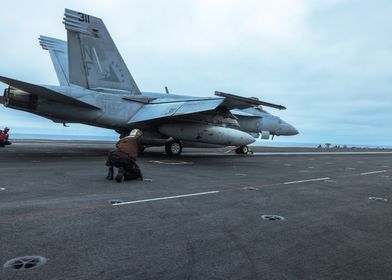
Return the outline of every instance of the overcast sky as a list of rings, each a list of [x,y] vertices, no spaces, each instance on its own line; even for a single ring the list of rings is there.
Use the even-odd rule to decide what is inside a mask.
[[[142,91],[154,91],[163,92],[166,84],[172,93],[200,96],[212,96],[215,90],[248,96],[256,96],[263,100],[288,106],[286,111],[268,110],[295,126],[301,133],[293,137],[281,137],[281,141],[351,144],[379,144],[390,145],[392,140],[392,1],[307,0],[233,1],[227,0],[101,1],[1,1],[0,32],[1,43],[0,62],[0,74],[38,84],[58,84],[48,53],[40,48],[37,38],[41,35],[67,39],[62,19],[65,7],[97,16],[103,19],[134,78]],[[114,135],[112,131],[73,124],[68,129],[39,117],[0,106],[0,126],[9,125],[14,133],[85,134],[92,135],[97,134]]]

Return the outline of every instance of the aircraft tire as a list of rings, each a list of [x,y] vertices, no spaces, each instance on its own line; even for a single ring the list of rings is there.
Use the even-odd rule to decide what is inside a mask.
[[[179,156],[182,152],[182,144],[181,142],[177,140],[172,140],[174,141],[170,141],[165,144],[165,151],[167,155],[172,156]]]
[[[248,154],[249,150],[248,146],[244,145],[242,146],[241,146],[238,148],[240,153],[243,154]]]

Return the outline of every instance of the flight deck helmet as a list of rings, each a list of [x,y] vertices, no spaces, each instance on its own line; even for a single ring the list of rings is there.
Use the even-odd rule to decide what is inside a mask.
[[[142,136],[143,134],[141,130],[137,129],[133,129],[130,134],[130,137],[137,138],[143,137]]]

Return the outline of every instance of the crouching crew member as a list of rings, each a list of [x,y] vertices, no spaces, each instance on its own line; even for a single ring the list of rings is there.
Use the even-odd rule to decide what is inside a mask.
[[[108,158],[106,164],[109,168],[108,173],[106,179],[113,180],[114,174],[114,167],[118,168],[118,173],[114,179],[118,182],[122,182],[125,180],[143,180],[143,176],[139,167],[136,163],[138,151],[139,142],[143,134],[141,130],[135,129],[131,131],[130,136],[125,137],[119,140],[116,144],[116,149],[109,152]]]
[[[9,136],[8,131],[9,133],[9,128],[7,127],[6,126],[2,132],[0,129],[0,147],[4,147],[5,145],[9,145],[13,144],[9,141]]]

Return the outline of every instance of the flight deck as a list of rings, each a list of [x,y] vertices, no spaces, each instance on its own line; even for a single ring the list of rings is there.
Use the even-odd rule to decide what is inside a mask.
[[[185,149],[180,157],[167,157],[161,148],[147,149],[138,161],[146,180],[120,183],[105,180],[107,170],[104,164],[109,150],[113,148],[114,143],[77,141],[21,141],[0,150],[0,279],[357,279],[389,279],[392,274],[392,151],[377,149],[322,150],[302,148],[253,148],[253,155],[237,155],[229,149]],[[16,257],[35,256],[40,257],[28,265],[3,265]]]

